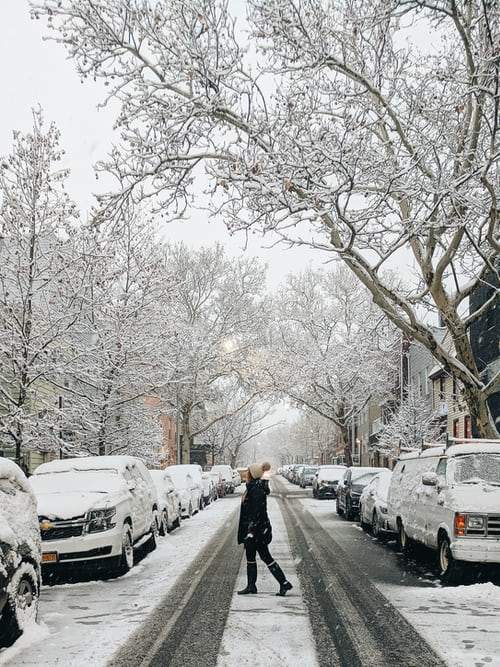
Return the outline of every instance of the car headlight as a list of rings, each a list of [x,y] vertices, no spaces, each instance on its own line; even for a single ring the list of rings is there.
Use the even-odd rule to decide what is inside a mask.
[[[387,514],[388,511],[387,508],[388,507],[382,506],[379,507],[380,510],[383,514]]]
[[[101,532],[112,529],[117,524],[113,520],[116,514],[116,507],[111,507],[113,508],[99,509],[89,511],[87,515],[87,532],[92,533]]]
[[[480,530],[484,530],[485,525],[484,518],[485,517],[479,516],[469,515],[467,518],[467,527],[471,529]]]

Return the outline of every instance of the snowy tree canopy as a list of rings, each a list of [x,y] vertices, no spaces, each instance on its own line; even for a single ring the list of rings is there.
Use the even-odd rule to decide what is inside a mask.
[[[83,79],[103,79],[111,97],[122,105],[116,121],[122,140],[102,166],[118,178],[122,189],[107,202],[156,196],[159,208],[169,207],[176,216],[186,208],[197,167],[203,162],[214,192],[214,207],[224,215],[230,230],[258,228],[296,244],[306,244],[338,256],[370,291],[375,302],[401,330],[431,350],[438,361],[462,382],[469,410],[483,436],[497,436],[485,400],[499,389],[500,374],[485,384],[478,371],[467,335],[468,328],[498,297],[497,290],[476,312],[468,313],[467,298],[491,270],[497,276],[498,236],[498,12],[496,4],[473,0],[388,0],[319,3],[314,0],[249,0],[247,23],[236,23],[225,0],[172,0],[152,3],[138,0],[39,0],[33,3],[33,16],[47,15],[56,39],[65,44]],[[434,335],[426,313],[441,316],[455,344],[456,358],[449,355]],[[408,262],[410,256],[414,275],[410,284],[396,285],[386,282],[386,268]]]

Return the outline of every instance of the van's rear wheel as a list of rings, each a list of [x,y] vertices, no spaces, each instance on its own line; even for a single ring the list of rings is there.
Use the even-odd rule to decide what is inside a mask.
[[[453,584],[459,583],[463,577],[463,569],[461,565],[453,556],[451,549],[449,538],[445,535],[441,535],[439,539],[438,548],[438,564],[441,581],[444,583]]]
[[[122,547],[120,556],[116,557],[116,563],[115,568],[116,574],[121,575],[125,574],[133,567],[134,561],[134,555],[132,531],[130,524],[124,524],[122,532]]]
[[[381,537],[380,536],[380,527],[378,515],[376,510],[374,510],[372,518],[371,529],[372,535],[377,538]]]

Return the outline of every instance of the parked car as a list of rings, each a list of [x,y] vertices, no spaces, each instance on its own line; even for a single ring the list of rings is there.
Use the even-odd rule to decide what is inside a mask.
[[[238,470],[233,469],[233,479],[234,487],[236,488],[241,485],[242,482],[240,474],[238,471]]]
[[[55,566],[62,563],[104,561],[118,573],[126,573],[133,565],[134,549],[144,545],[149,550],[156,548],[158,529],[158,503],[156,491],[151,475],[141,460],[131,456],[97,456],[58,460],[43,464],[36,469],[31,481],[37,500],[42,542],[42,566]]]
[[[216,499],[221,498],[225,496],[225,483],[221,473],[217,471],[210,470],[207,474],[209,475],[213,482],[215,487]]]
[[[169,466],[165,469],[172,479],[175,488],[179,495],[180,501],[180,512],[182,518],[189,518],[199,510],[202,504],[202,488],[200,483],[193,479],[191,472],[188,465],[177,465]]]
[[[211,469],[212,472],[219,472],[222,476],[224,480],[226,493],[234,493],[235,488],[232,469],[229,465],[220,464],[214,465]]]
[[[431,448],[419,453],[404,455],[395,465],[388,495],[388,515],[390,524],[398,533],[400,546],[404,553],[409,553],[414,542],[423,544],[437,552],[439,570],[443,580],[449,582],[460,581],[467,563],[500,563],[500,441],[485,441],[477,440],[467,444],[453,445],[447,449],[440,447]]]
[[[392,471],[383,468],[378,474],[373,477],[363,490],[360,499],[359,513],[361,526],[365,529],[371,529],[372,534],[376,537],[381,537],[390,533],[390,529],[388,518],[387,500],[390,482],[392,477]]]
[[[0,646],[9,646],[19,637],[28,626],[36,621],[40,589],[40,571],[41,555],[40,534],[36,506],[36,500],[29,483],[21,469],[10,460],[0,458]]]
[[[319,467],[312,481],[312,489],[313,497],[320,499],[325,498],[336,498],[339,481],[343,476],[346,470],[346,466],[336,465],[325,465]]]
[[[208,473],[202,473],[201,480],[202,478],[202,501],[204,507],[209,505],[212,501],[214,497],[214,486],[213,482]]]
[[[359,515],[359,499],[364,488],[376,474],[380,472],[381,468],[365,467],[349,467],[345,473],[342,484],[338,486],[337,500],[336,501],[337,512],[340,516],[344,516],[348,520],[353,520]]]
[[[305,489],[308,486],[312,486],[313,480],[318,470],[318,466],[306,466],[302,467],[299,479],[299,483],[300,487]]]
[[[180,499],[170,475],[165,469],[161,470],[151,470],[149,471],[154,483],[157,492],[158,504],[159,534],[163,536],[167,533],[180,526],[180,522],[181,516],[179,507],[180,503]]]

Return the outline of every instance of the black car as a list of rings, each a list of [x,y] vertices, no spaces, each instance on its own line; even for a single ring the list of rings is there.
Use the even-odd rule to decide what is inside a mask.
[[[364,467],[350,467],[345,474],[343,481],[338,488],[336,507],[338,514],[351,521],[359,517],[359,503],[361,494],[364,488],[376,474],[380,473],[380,468]]]
[[[10,646],[29,624],[35,622],[37,614],[40,585],[40,534],[35,499],[29,484],[21,469],[11,461],[0,458],[0,647]]]

